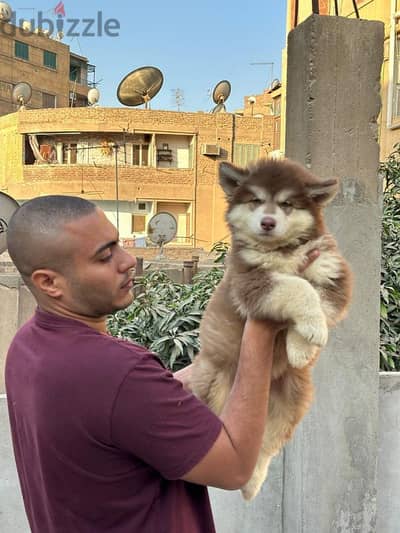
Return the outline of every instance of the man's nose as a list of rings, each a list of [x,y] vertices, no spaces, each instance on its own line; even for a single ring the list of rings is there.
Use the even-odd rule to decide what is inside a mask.
[[[123,254],[124,254],[122,260],[120,264],[120,270],[124,272],[124,271],[135,268],[137,262],[136,257],[132,255],[124,250],[122,250]]]

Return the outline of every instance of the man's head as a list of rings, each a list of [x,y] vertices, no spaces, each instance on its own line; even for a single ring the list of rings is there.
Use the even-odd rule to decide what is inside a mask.
[[[22,276],[41,306],[47,309],[71,315],[87,317],[100,317],[127,306],[132,300],[130,278],[130,271],[135,265],[135,259],[121,249],[118,243],[118,231],[107,219],[102,211],[89,201],[77,197],[63,196],[45,196],[36,198],[25,203],[16,211],[10,221],[7,233],[8,250],[11,257]]]

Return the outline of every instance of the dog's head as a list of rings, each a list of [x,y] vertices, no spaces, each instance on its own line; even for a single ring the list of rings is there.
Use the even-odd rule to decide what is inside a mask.
[[[337,191],[337,179],[321,181],[300,165],[289,160],[260,160],[257,164],[245,169],[239,168],[229,163],[221,163],[219,171],[220,183],[228,199],[227,221],[234,235],[245,241],[256,241],[273,246],[295,242],[303,238],[314,236],[323,231],[322,208],[333,199]]]

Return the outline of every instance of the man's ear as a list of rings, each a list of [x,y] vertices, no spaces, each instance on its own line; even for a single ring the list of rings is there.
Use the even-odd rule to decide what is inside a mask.
[[[44,294],[52,298],[59,298],[63,293],[63,289],[61,281],[61,277],[59,273],[49,269],[38,269],[33,272],[31,276],[31,280],[32,284],[36,290],[40,293]]]
[[[326,205],[336,196],[338,189],[338,179],[331,179],[323,181],[306,185],[308,196],[312,198],[315,202],[321,205]]]
[[[229,200],[233,195],[238,186],[241,184],[248,175],[248,171],[245,170],[226,162],[222,162],[219,167],[219,178],[220,184],[226,195]]]

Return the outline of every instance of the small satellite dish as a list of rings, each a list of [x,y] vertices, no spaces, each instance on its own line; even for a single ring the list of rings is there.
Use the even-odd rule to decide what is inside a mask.
[[[281,87],[281,83],[279,79],[275,78],[271,83],[271,91],[272,91],[280,87]]]
[[[100,97],[100,93],[98,89],[94,87],[95,88],[91,88],[88,92],[88,101],[91,106],[96,106],[96,105],[98,102]]]
[[[0,254],[4,252],[7,248],[6,233],[8,228],[8,224],[11,217],[16,210],[19,206],[18,202],[8,195],[4,193],[0,192]]]
[[[215,87],[212,94],[213,102],[218,105],[213,108],[212,113],[226,112],[226,108],[225,103],[229,96],[231,92],[231,86],[230,82],[226,80],[221,80]]]
[[[3,22],[8,22],[11,20],[12,16],[12,11],[11,7],[8,3],[4,2],[0,2],[0,21]]]
[[[26,105],[30,100],[32,95],[32,88],[30,84],[25,82],[20,82],[15,85],[12,92],[12,99],[14,103],[19,105],[19,109],[24,109]]]
[[[117,92],[118,99],[123,105],[132,106],[136,106],[144,104],[147,110],[149,102],[159,91],[164,81],[162,72],[157,67],[147,66],[136,69],[123,78],[118,87]]]
[[[160,252],[156,259],[163,259],[163,246],[175,238],[177,231],[177,222],[174,216],[167,212],[160,212],[153,216],[149,221],[147,229],[149,239],[160,247]]]

